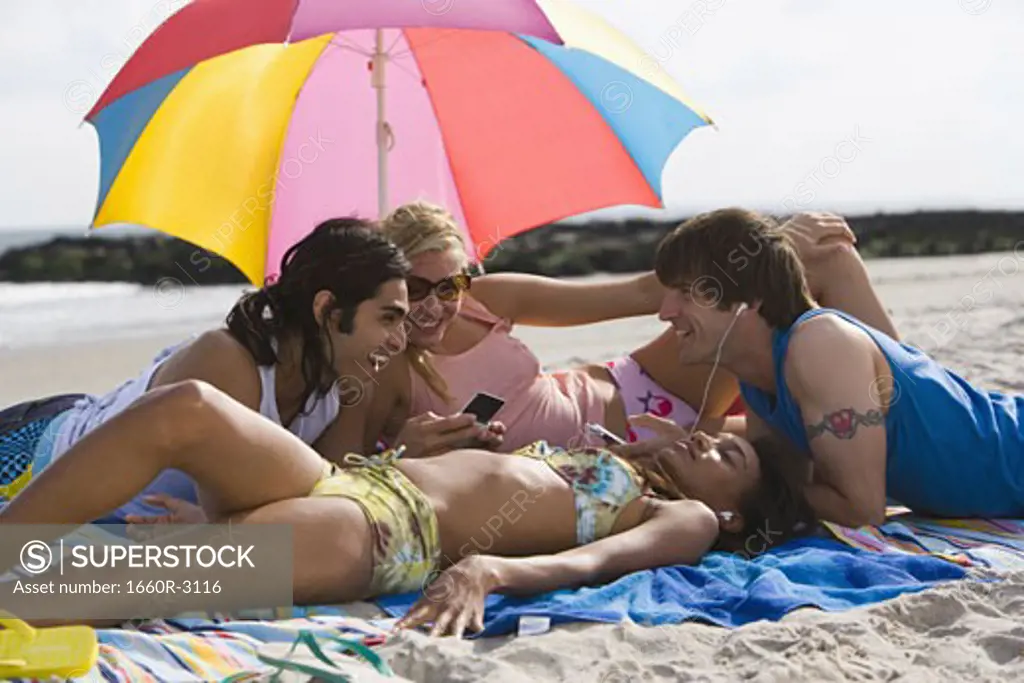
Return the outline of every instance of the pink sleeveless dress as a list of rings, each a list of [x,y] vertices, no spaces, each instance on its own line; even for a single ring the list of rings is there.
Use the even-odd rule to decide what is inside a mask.
[[[525,344],[511,335],[512,323],[495,315],[472,297],[466,296],[459,316],[490,326],[490,331],[484,339],[466,352],[455,355],[431,355],[431,361],[446,381],[453,400],[450,405],[440,396],[434,393],[419,374],[411,370],[411,416],[431,411],[441,415],[454,414],[462,409],[477,392],[482,391],[502,398],[507,402],[493,419],[505,423],[507,431],[501,451],[510,452],[538,440],[546,440],[553,446],[576,447],[588,442],[584,428],[586,422],[604,423],[604,405],[596,390],[595,381],[579,369],[542,373],[540,361]]]

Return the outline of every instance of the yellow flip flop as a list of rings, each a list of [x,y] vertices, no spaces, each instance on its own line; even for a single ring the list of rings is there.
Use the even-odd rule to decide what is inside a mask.
[[[86,675],[95,666],[98,655],[98,641],[94,629],[84,626],[70,626],[35,629],[19,619],[4,616],[0,613],[0,666],[0,679],[16,678],[45,678],[55,676],[67,679]]]

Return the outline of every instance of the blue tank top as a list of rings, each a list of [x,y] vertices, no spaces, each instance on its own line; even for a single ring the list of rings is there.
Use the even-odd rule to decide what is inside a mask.
[[[977,389],[914,347],[908,346],[840,311],[818,308],[805,313],[786,331],[773,331],[773,359],[777,387],[774,395],[741,382],[742,397],[756,414],[802,449],[810,451],[800,410],[786,387],[783,369],[791,334],[798,326],[817,315],[834,314],[870,335],[888,362],[893,376],[893,398],[885,421],[887,454],[886,479],[888,497],[916,512],[951,517],[1024,517],[1024,429],[1020,419],[1024,409],[1024,397]]]

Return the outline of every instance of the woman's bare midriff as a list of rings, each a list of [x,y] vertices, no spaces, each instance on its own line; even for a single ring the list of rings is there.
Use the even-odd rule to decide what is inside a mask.
[[[590,364],[577,368],[586,374],[592,379],[595,392],[604,405],[604,418],[603,427],[625,439],[628,425],[625,405],[618,387],[607,368],[603,365]]]
[[[423,492],[434,508],[438,520],[444,564],[456,563],[460,558],[473,554],[520,556],[562,552],[576,545],[575,505],[573,490],[546,463],[527,457],[473,450],[463,450],[436,457],[401,461],[397,466]],[[624,509],[615,531],[640,523],[642,502],[638,500]]]

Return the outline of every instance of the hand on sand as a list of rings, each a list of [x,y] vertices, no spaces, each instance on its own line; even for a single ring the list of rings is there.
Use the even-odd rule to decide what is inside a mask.
[[[496,564],[501,558],[479,555],[470,555],[439,574],[424,589],[423,595],[404,617],[396,623],[395,629],[412,629],[423,625],[432,624],[430,636],[452,635],[461,638],[467,629],[474,631],[482,631],[486,596],[498,586]]]
[[[150,534],[145,529],[146,525],[178,524],[198,524],[205,523],[209,520],[201,507],[183,500],[162,494],[155,494],[142,498],[145,503],[168,510],[166,514],[150,515],[126,515],[127,531],[128,537],[138,541],[145,540]]]
[[[429,457],[457,448],[468,447],[494,448],[501,444],[505,429],[501,423],[490,423],[495,426],[477,424],[474,416],[470,414],[462,414],[443,417],[430,411],[409,419],[397,437],[397,443],[406,445],[405,457]]]

